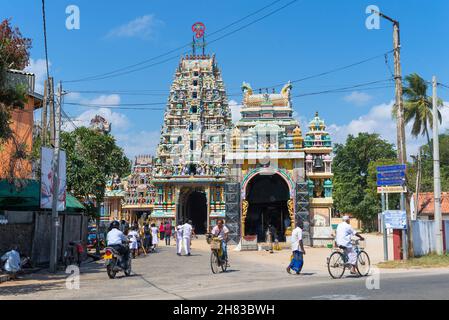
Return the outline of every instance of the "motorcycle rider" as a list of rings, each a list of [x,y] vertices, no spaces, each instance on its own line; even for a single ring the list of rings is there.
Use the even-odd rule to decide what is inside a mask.
[[[110,230],[107,235],[107,245],[111,247],[117,251],[122,257],[122,267],[126,267],[128,263],[129,255],[129,246],[126,244],[128,240],[122,231],[120,231],[120,223],[117,221],[113,221],[110,226]]]

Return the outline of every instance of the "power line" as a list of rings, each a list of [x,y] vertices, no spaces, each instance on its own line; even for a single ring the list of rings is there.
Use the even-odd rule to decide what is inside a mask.
[[[128,105],[133,105],[133,104],[125,104],[125,106],[119,105],[113,105],[115,106],[107,105],[93,105],[77,103],[64,103],[67,104],[81,107],[94,108],[103,108],[117,110],[148,110],[161,111],[166,110],[166,108],[150,107],[142,107],[147,105],[149,104],[135,104],[134,105],[143,106],[141,107],[125,107]],[[166,105],[165,103],[162,105]]]
[[[156,63],[145,66],[138,68],[126,71],[125,70],[139,66],[158,59],[180,50],[186,47],[191,47],[191,41],[189,43],[179,47],[171,50],[159,55],[143,61],[105,73],[75,80],[63,81],[66,83],[70,83],[88,81],[100,80],[108,78],[111,78],[131,73],[145,69],[154,66],[158,65],[176,58],[179,58],[179,53],[175,56]],[[293,0],[285,5],[271,12],[266,15],[251,22],[239,28],[220,37],[209,42],[209,44],[217,41],[223,38],[241,30],[289,6],[299,0]],[[280,1],[281,0],[277,0],[252,13],[231,23],[212,33],[209,36],[216,34],[258,13],[262,11]],[[186,51],[181,54],[183,55],[189,52]]]
[[[298,79],[290,81],[290,83],[295,83],[320,77],[333,73],[347,69],[367,62],[374,60],[389,54],[393,52],[395,50],[390,50],[386,52],[360,61],[359,61],[346,65],[339,67],[326,71],[315,74]],[[252,90],[258,90],[275,88],[278,87],[283,86],[287,83],[283,82],[285,83],[279,83],[275,85],[257,88]]]
[[[299,0],[293,0],[281,7],[257,19],[237,29],[227,33],[221,36],[220,37],[208,42],[208,44],[210,44],[220,40],[239,31],[248,27],[276,13],[289,6],[298,1]]]
[[[50,79],[49,70],[48,54],[47,39],[46,24],[45,5],[45,0],[42,0],[42,9],[43,25],[44,41],[44,45],[46,64],[46,69],[48,84],[49,82],[49,77]]]
[[[449,89],[449,85],[447,85],[439,82],[436,84],[447,89]]]
[[[72,119],[73,118],[69,116],[61,106],[61,110],[64,117],[72,124],[75,129],[79,129],[78,128],[75,124]]]
[[[70,105],[81,106],[98,107],[102,107],[109,106],[107,107],[126,106],[142,106],[161,105],[165,105],[168,103],[164,102],[151,102],[145,103],[147,102],[141,103],[123,103],[113,104],[109,103],[101,104],[79,103],[73,102],[67,102],[64,104]]]

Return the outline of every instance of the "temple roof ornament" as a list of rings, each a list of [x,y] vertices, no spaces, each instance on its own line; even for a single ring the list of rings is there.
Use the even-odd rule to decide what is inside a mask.
[[[280,93],[262,93],[254,94],[252,87],[249,83],[243,82],[242,87],[242,91],[244,92],[243,101],[245,107],[261,107],[265,106],[282,107],[290,108],[290,91],[292,87],[291,83],[289,82],[281,89]]]
[[[95,115],[95,116],[90,122],[90,128],[93,130],[98,131],[104,133],[109,133],[111,130],[111,124],[103,117],[99,115]]]
[[[294,136],[302,136],[302,132],[299,126],[298,126],[292,131],[294,132],[292,132]]]
[[[319,117],[318,110],[315,114],[315,116],[312,121],[310,121],[309,125],[309,129],[312,131],[324,131],[326,127],[324,121]]]
[[[304,146],[307,148],[331,148],[332,146],[331,138],[328,132],[325,131],[326,127],[324,120],[319,117],[318,112],[316,112],[315,116],[309,123],[309,132],[307,132],[304,141]]]

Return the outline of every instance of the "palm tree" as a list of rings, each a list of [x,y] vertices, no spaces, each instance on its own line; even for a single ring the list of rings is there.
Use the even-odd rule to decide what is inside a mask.
[[[406,125],[413,120],[412,131],[411,130],[412,136],[416,137],[421,134],[426,136],[430,150],[432,150],[429,134],[429,128],[433,129],[432,97],[427,96],[427,89],[428,87],[426,81],[417,74],[413,73],[405,77],[405,81],[407,82],[407,86],[403,87],[403,95],[405,96],[404,107],[404,118]],[[397,114],[397,107],[395,104],[392,111],[394,118]],[[443,103],[441,99],[437,99],[437,107],[441,107]],[[440,124],[442,120],[440,111],[438,109],[438,117]]]

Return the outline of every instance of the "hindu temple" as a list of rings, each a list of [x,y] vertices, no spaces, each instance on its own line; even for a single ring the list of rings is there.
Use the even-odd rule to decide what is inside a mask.
[[[157,222],[169,220],[174,224],[181,220],[191,219],[197,234],[207,233],[219,218],[223,218],[230,231],[231,243],[237,244],[248,237],[265,243],[267,227],[273,227],[280,242],[288,242],[296,220],[303,221],[304,243],[310,245],[326,245],[332,237],[331,220],[333,178],[332,167],[332,143],[324,122],[317,113],[306,128],[302,128],[294,113],[291,96],[292,85],[289,81],[277,92],[254,92],[250,84],[243,82],[242,95],[241,119],[233,125],[224,83],[215,56],[204,54],[204,37],[202,54],[197,54],[198,42],[193,42],[193,54],[182,56],[174,74],[164,115],[160,138],[155,156],[137,156],[133,164],[132,174],[121,182],[124,192],[112,186],[108,192],[112,196],[124,193],[120,217],[133,221],[141,219]]]

